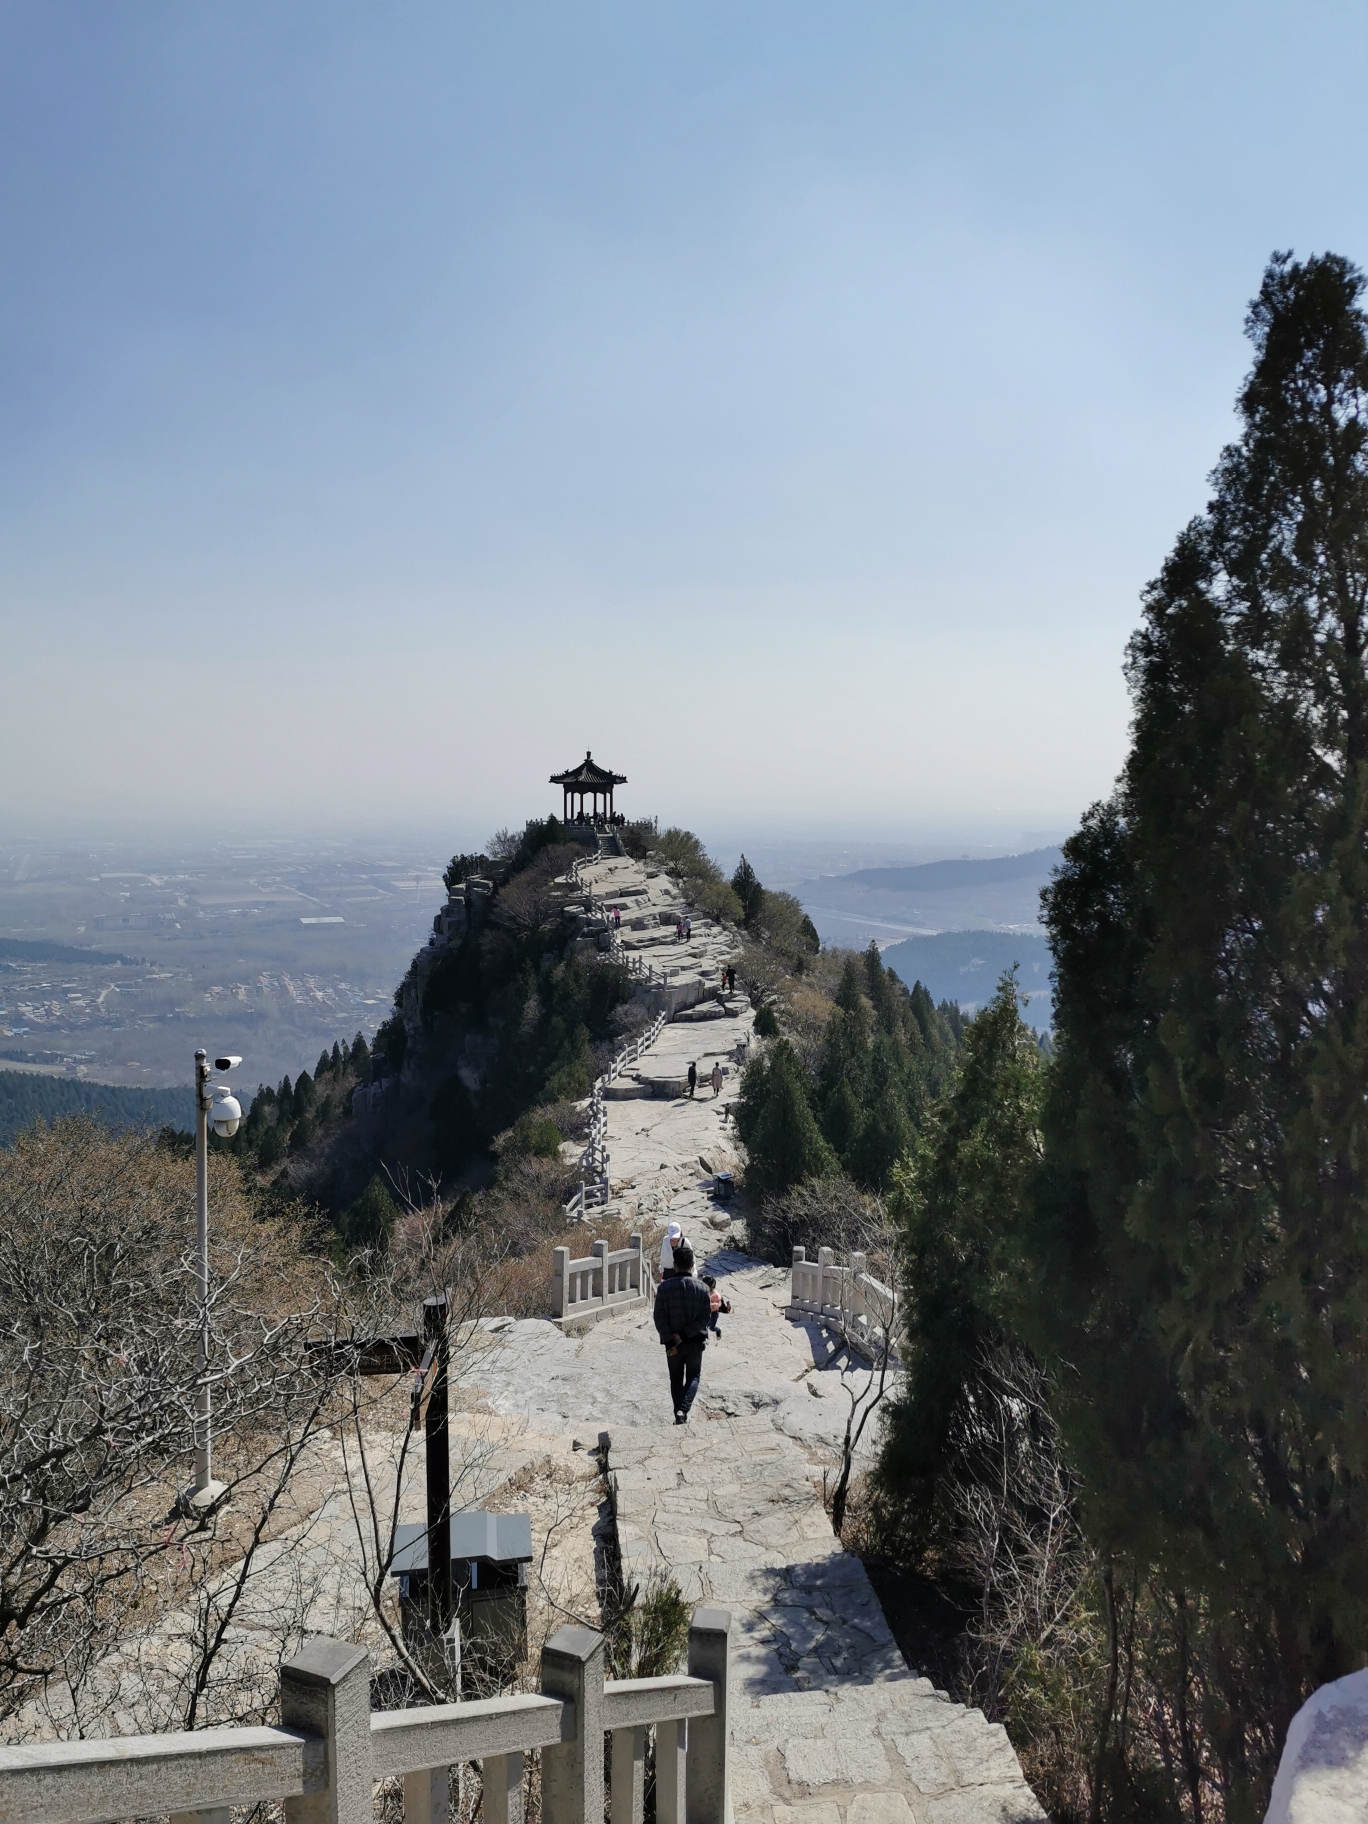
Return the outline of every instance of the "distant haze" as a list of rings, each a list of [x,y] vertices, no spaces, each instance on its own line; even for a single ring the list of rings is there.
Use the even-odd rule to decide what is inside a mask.
[[[1247,357],[1240,321],[1274,247],[1365,254],[1365,16],[1350,0],[1113,7],[912,0],[453,5],[436,0],[105,6],[51,0],[0,12],[0,220],[8,279],[0,292],[0,608],[4,639],[0,828],[10,836],[135,820],[170,830],[437,831],[451,847],[560,802],[544,781],[587,749],[630,779],[619,805],[706,831],[904,843],[923,855],[1068,830],[1119,769],[1128,719],[1120,665],[1141,589],[1205,494]]]

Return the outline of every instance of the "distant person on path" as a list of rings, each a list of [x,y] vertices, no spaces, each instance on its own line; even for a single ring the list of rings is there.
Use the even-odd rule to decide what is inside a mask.
[[[694,1097],[697,1084],[697,1066],[695,1061],[690,1061],[687,1075],[688,1085],[688,1094],[690,1098]]]
[[[723,1073],[719,1062],[715,1062],[710,1077],[714,1100],[718,1096],[723,1082]]]
[[[675,1425],[685,1424],[699,1386],[706,1336],[713,1317],[713,1294],[693,1275],[694,1255],[687,1242],[675,1252],[676,1273],[662,1281],[654,1300],[653,1320],[662,1344],[666,1347]]]
[[[682,943],[684,934],[684,924],[682,918],[677,920],[676,929],[676,943]]]
[[[691,940],[691,918],[686,917],[684,921],[684,935],[685,941]]]

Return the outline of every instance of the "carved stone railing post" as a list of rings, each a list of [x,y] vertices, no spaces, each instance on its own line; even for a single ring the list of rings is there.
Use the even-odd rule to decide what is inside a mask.
[[[523,1781],[524,1757],[520,1752],[500,1756],[486,1756],[482,1762],[482,1816],[485,1824],[523,1824]]]
[[[403,1775],[404,1824],[449,1824],[449,1771],[445,1766]]]
[[[569,1274],[570,1252],[568,1247],[558,1246],[553,1251],[552,1293],[553,1315],[557,1317],[565,1317],[569,1306]]]
[[[603,1720],[604,1646],[602,1634],[577,1626],[562,1626],[548,1641],[541,1654],[541,1693],[574,1705],[572,1739],[542,1750],[542,1824],[603,1824]]]
[[[369,1657],[365,1650],[322,1637],[307,1642],[300,1652],[282,1665],[280,1675],[280,1709],[282,1726],[324,1737],[328,1782],[325,1792],[285,1799],[285,1824],[373,1824]]]
[[[667,1720],[656,1725],[655,1790],[657,1824],[686,1824],[686,1773],[688,1734],[691,1725],[688,1720]]]

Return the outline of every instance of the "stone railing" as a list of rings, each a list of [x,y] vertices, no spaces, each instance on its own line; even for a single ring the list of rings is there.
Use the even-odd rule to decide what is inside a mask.
[[[604,1734],[612,1737],[609,1787],[611,1824],[643,1824],[645,1729],[656,1727],[657,1819],[669,1824],[727,1824],[729,1774],[728,1675],[730,1615],[725,1609],[695,1609],[689,1636],[688,1676],[605,1682],[603,1635],[581,1626],[561,1627],[541,1652],[541,1693],[372,1713],[369,1699],[371,1668],[366,1650],[321,1637],[280,1668],[280,1727],[240,1727],[0,1748],[0,1824],[117,1824],[121,1820],[171,1815],[171,1824],[228,1824],[230,1808],[283,1800],[286,1824],[362,1824],[372,1818],[375,1782],[403,1777],[405,1824],[447,1824],[449,1766],[481,1762],[483,1824],[522,1824],[524,1756],[540,1750],[543,1824],[604,1824]]]
[[[605,1203],[609,1195],[607,1136],[607,1116],[604,1091],[626,1069],[654,1044],[669,1016],[662,1010],[642,1034],[614,1056],[607,1071],[595,1080],[590,1096],[588,1141],[579,1161],[582,1183],[562,1210],[568,1220],[582,1220],[588,1208]]]
[[[552,1319],[566,1328],[586,1326],[648,1300],[651,1290],[649,1270],[640,1234],[632,1234],[628,1248],[611,1250],[605,1241],[595,1240],[588,1256],[573,1259],[567,1246],[557,1247],[553,1253],[552,1280]]]
[[[896,1292],[869,1274],[864,1253],[850,1253],[848,1266],[837,1264],[831,1248],[819,1248],[816,1261],[808,1261],[804,1247],[793,1249],[788,1316],[812,1318],[839,1334],[853,1349],[873,1363],[896,1359]]]

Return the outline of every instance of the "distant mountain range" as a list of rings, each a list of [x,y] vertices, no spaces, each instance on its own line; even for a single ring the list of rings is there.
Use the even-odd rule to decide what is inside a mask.
[[[863,869],[838,878],[842,881],[897,894],[938,893],[949,890],[982,888],[1009,882],[1044,882],[1062,859],[1062,848],[1053,846],[1020,854],[984,859],[950,859],[912,866]]]
[[[851,874],[810,879],[798,885],[797,894],[825,943],[862,948],[873,937],[883,944],[901,937],[956,930],[1035,929],[1038,923],[1040,891],[1061,859],[1061,848],[1053,846],[1016,855],[986,859],[950,859],[911,866],[861,869]]]

